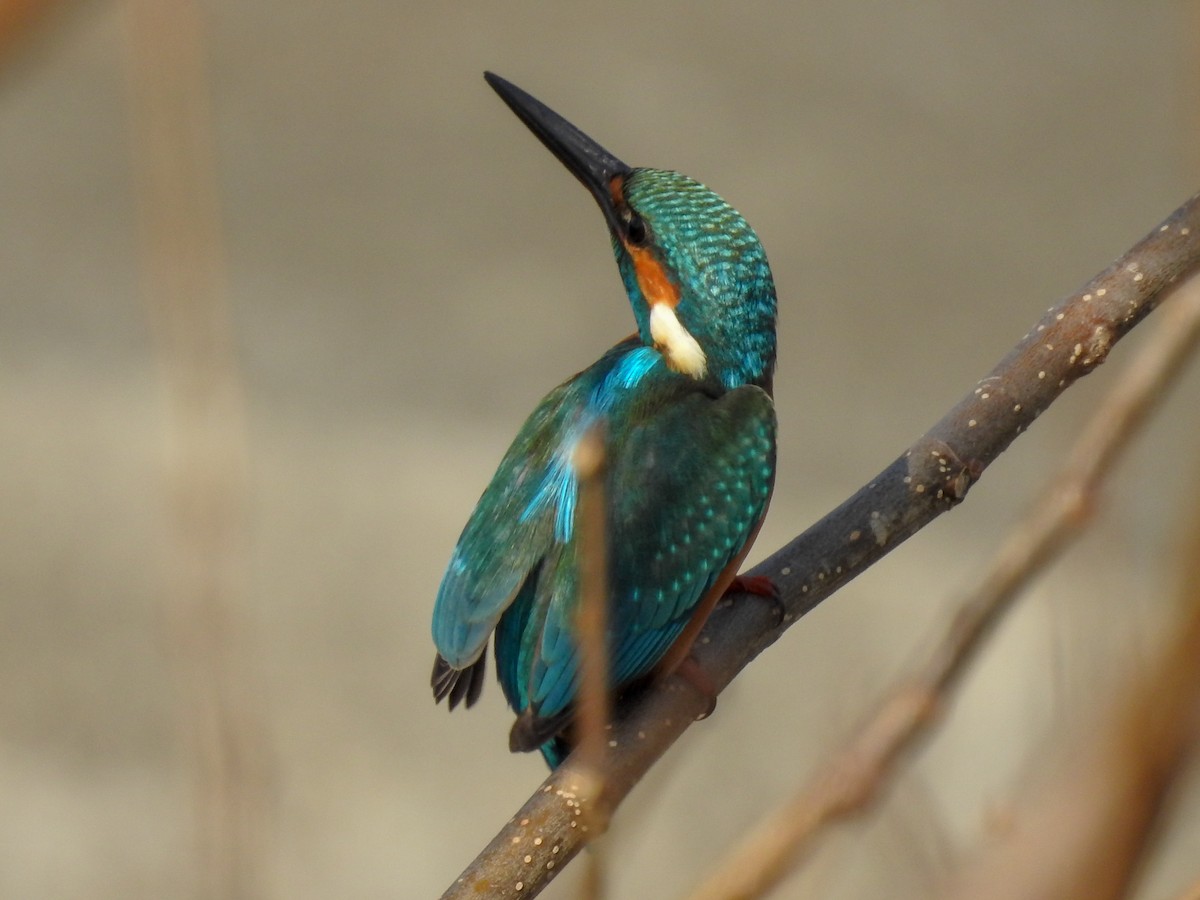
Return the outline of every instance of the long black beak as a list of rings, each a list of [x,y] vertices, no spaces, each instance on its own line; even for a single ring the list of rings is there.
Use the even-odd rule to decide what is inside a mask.
[[[614,178],[628,174],[633,170],[557,113],[518,87],[491,72],[484,72],[485,79],[511,109],[556,157],[565,165],[594,196],[614,233],[621,234],[621,223],[616,208],[612,183]]]

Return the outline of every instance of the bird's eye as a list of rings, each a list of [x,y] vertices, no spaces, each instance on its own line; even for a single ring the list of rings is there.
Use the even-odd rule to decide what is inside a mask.
[[[647,233],[645,223],[641,217],[631,211],[626,226],[626,235],[630,243],[634,245],[640,245],[644,244],[647,238]]]

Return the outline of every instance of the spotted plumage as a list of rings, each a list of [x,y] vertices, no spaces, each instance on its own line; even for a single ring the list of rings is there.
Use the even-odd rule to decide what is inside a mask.
[[[549,109],[507,82],[489,74],[489,84],[596,197],[605,216],[638,331],[546,396],[522,427],[463,530],[438,592],[432,631],[438,652],[432,678],[435,697],[471,706],[483,688],[488,640],[493,638],[499,682],[518,719],[509,738],[513,750],[540,749],[552,767],[569,751],[569,724],[579,678],[574,622],[580,590],[575,516],[578,483],[572,461],[575,445],[594,423],[602,422],[606,455],[610,678],[615,689],[647,677],[708,609],[736,571],[765,514],[774,479],[776,422],[770,394],[775,355],[775,292],[767,260],[757,237],[739,213],[706,187],[678,173],[626,166]]]

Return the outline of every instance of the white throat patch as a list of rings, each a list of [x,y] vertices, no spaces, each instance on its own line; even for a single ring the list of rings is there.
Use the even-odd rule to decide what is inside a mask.
[[[703,378],[707,369],[706,355],[697,341],[680,322],[672,306],[661,302],[652,304],[650,310],[650,331],[656,346],[665,356],[670,367],[677,371],[697,379]]]

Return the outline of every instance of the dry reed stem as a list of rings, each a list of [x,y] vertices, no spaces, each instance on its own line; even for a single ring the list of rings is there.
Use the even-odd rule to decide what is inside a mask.
[[[1200,507],[1193,496],[1189,516],[1193,519],[1182,560],[1185,570],[1175,624],[1167,631],[1162,652],[1124,685],[1094,727],[1079,731],[1058,755],[1051,777],[1027,788],[1024,801],[1012,810],[1003,837],[956,879],[945,896],[965,900],[1111,900],[1129,895],[1146,857],[1161,832],[1160,821],[1168,795],[1190,759],[1195,758],[1200,731]]]
[[[223,282],[223,259],[200,9],[190,1],[127,0],[132,138],[136,168],[147,313],[164,383],[167,415],[167,489],[170,505],[168,588],[163,597],[163,617],[179,687],[178,719],[191,755],[195,820],[202,896],[226,898],[261,897],[267,892],[262,868],[267,827],[265,746],[244,609],[246,441],[241,388]]]
[[[576,722],[577,748],[569,762],[581,787],[577,801],[582,811],[581,822],[586,825],[592,847],[581,893],[583,900],[600,900],[606,892],[605,853],[594,842],[607,831],[610,813],[605,791],[608,734],[611,724],[612,700],[609,688],[607,633],[608,626],[607,527],[604,480],[606,469],[603,424],[596,424],[586,433],[577,447],[573,462],[579,477],[579,496],[578,505],[580,605],[576,626],[581,663],[580,697]]]

